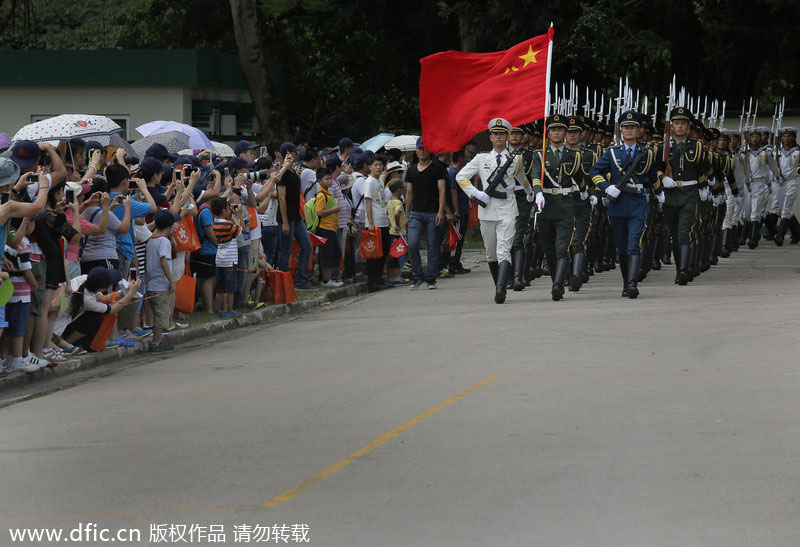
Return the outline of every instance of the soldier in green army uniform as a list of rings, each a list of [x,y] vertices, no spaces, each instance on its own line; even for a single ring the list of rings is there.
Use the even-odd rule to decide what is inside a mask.
[[[593,194],[592,182],[588,172],[597,160],[596,155],[582,143],[585,127],[583,122],[576,116],[568,117],[568,124],[565,143],[568,148],[579,152],[581,160],[578,171],[572,176],[573,184],[577,185],[577,190],[573,193],[575,229],[572,238],[571,248],[572,254],[572,273],[570,280],[569,291],[578,292],[584,282],[584,276],[586,261],[586,245],[590,229],[591,216],[593,205],[598,200]]]
[[[552,282],[551,296],[554,301],[562,300],[564,292],[564,285],[569,263],[569,249],[574,230],[574,201],[572,195],[578,188],[571,178],[579,172],[581,160],[579,151],[570,149],[564,143],[567,127],[567,118],[557,113],[547,118],[547,128],[545,158],[540,152],[534,155],[532,175],[534,187],[540,187],[544,195],[545,203],[538,219],[538,228],[540,232],[540,240],[548,265]],[[542,180],[542,162],[544,162],[544,176]]]
[[[656,208],[653,215],[652,222],[649,227],[650,233],[650,240],[648,244],[651,249],[651,261],[650,268],[655,271],[659,271],[661,268],[662,260],[666,264],[670,263],[669,257],[670,253],[669,248],[669,234],[663,218],[663,210],[660,208]],[[661,133],[653,127],[652,130],[651,146],[655,152],[658,150],[658,146],[663,142],[663,137]],[[668,261],[664,261],[665,255]]]
[[[586,265],[582,278],[583,283],[588,282],[589,278],[594,275],[594,266],[597,255],[597,241],[600,222],[603,215],[603,208],[595,193],[594,183],[589,178],[589,198],[591,206],[588,233],[585,244],[586,258]],[[594,162],[601,157],[604,151],[601,145],[597,143],[598,127],[597,122],[588,117],[578,116],[579,120],[584,124],[584,130],[581,136],[582,165],[587,174]]]
[[[528,201],[525,189],[519,182],[515,181],[514,191],[518,210],[515,226],[515,235],[513,240],[511,253],[512,261],[513,280],[510,287],[515,291],[522,291],[525,287],[524,275],[525,267],[525,258],[524,241],[529,225],[533,203]],[[529,133],[526,138],[524,125],[516,125],[511,128],[508,143],[511,150],[523,149],[522,154],[522,168],[528,181],[530,181],[529,173],[532,162],[532,153],[526,145],[530,140]]]
[[[645,193],[647,198],[648,208],[644,233],[642,234],[641,251],[641,265],[638,280],[640,282],[644,280],[649,272],[652,268],[652,258],[654,254],[654,247],[656,242],[655,233],[655,222],[656,216],[660,213],[658,205],[655,198],[655,194],[651,187]],[[652,144],[652,137],[655,131],[645,117],[640,115],[642,119],[642,123],[638,130],[638,136],[637,143],[648,150],[655,150]]]
[[[535,217],[529,222],[525,242],[526,253],[525,256],[525,276],[526,286],[530,286],[531,281],[542,276],[544,272],[543,265],[543,250],[540,240],[540,235],[535,223]],[[530,147],[532,154],[532,158],[539,154],[542,148],[542,129],[543,127],[542,120],[529,124],[531,132]],[[529,179],[533,181],[532,170],[533,159],[531,163],[530,169],[525,172],[529,174]]]
[[[657,157],[662,165],[658,173],[665,190],[664,219],[670,233],[676,268],[676,284],[683,286],[690,281],[691,247],[691,240],[696,223],[701,187],[707,189],[707,174],[710,167],[701,142],[689,137],[692,118],[690,111],[681,105],[670,112],[670,123],[672,131],[668,161],[663,161],[663,149],[666,143],[662,143],[657,149]]]

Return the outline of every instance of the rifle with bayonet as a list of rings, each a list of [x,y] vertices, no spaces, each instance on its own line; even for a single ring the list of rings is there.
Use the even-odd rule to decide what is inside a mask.
[[[497,167],[488,180],[486,188],[484,191],[490,198],[495,197],[503,200],[507,195],[498,193],[496,189],[501,184],[505,186],[504,180],[507,172],[516,157],[522,153],[522,148],[510,150],[508,159],[501,165]],[[478,203],[483,207],[487,207],[489,204],[478,200]]]

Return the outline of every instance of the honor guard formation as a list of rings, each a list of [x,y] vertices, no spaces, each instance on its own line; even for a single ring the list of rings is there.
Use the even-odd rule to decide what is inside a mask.
[[[744,246],[755,250],[763,238],[781,247],[789,234],[791,245],[800,242],[800,224],[793,212],[800,172],[800,157],[796,128],[782,125],[784,104],[776,105],[771,127],[755,125],[757,107],[742,108],[738,130],[724,129],[725,101],[719,114],[719,101],[694,99],[682,88],[679,93],[673,80],[667,100],[663,133],[656,129],[658,102],[648,114],[648,102],[620,81],[620,93],[616,101],[616,120],[611,124],[611,101],[589,101],[589,90],[582,115],[577,112],[577,87],[571,84],[569,98],[564,87],[546,119],[514,126],[500,116],[489,121],[488,129],[493,151],[478,154],[455,175],[458,184],[471,199],[479,204],[478,215],[489,267],[495,287],[495,303],[504,303],[508,290],[521,291],[539,277],[550,275],[552,300],[560,301],[567,291],[578,292],[595,274],[619,268],[622,279],[622,297],[635,299],[649,270],[660,270],[663,265],[675,265],[675,284],[684,286]]]

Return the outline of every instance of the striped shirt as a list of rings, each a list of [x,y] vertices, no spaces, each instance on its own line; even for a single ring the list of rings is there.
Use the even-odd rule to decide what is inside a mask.
[[[215,263],[217,267],[231,267],[236,265],[238,261],[238,249],[236,237],[240,231],[239,227],[228,220],[218,218],[215,219],[213,228],[219,244],[217,250]],[[220,239],[221,234],[228,239]]]
[[[229,220],[218,218],[214,220],[213,228],[214,234],[219,244],[225,243],[237,237],[241,231],[240,227],[234,224]]]
[[[24,272],[32,268],[30,261],[30,249],[27,237],[23,237],[16,250],[7,244],[5,247],[5,258],[14,266],[9,271],[9,278],[14,287],[14,292],[9,302],[30,302],[31,288],[24,276]]]

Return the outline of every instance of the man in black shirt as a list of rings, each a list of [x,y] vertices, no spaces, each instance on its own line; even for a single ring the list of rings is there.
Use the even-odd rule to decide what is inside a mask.
[[[435,289],[439,270],[439,251],[440,243],[438,226],[444,225],[445,219],[447,174],[444,166],[433,158],[424,148],[421,136],[416,143],[418,163],[410,166],[406,175],[407,186],[405,203],[408,226],[409,258],[411,262],[413,279],[410,289],[418,289],[424,280],[428,289]],[[420,253],[420,243],[423,232],[427,235],[427,269],[423,274]]]
[[[294,281],[296,290],[313,290],[308,271],[308,264],[311,251],[311,245],[305,223],[300,214],[300,178],[294,171],[292,167],[299,157],[295,146],[289,142],[281,144],[280,153],[284,158],[283,174],[277,184],[279,204],[277,220],[282,229],[280,236],[279,270],[289,271],[289,264],[292,251],[292,243],[295,239],[300,246],[298,261],[298,270]]]

